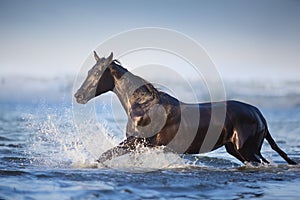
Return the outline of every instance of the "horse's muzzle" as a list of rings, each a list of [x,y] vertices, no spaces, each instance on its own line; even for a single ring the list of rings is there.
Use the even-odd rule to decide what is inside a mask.
[[[87,100],[85,100],[83,95],[81,94],[78,93],[80,92],[76,92],[74,96],[77,102],[78,103],[82,104],[86,104],[87,102]]]

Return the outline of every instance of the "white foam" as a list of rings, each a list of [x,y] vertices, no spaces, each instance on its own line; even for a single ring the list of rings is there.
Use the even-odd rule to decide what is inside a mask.
[[[183,168],[187,166],[185,160],[175,153],[171,152],[166,152],[164,147],[160,147],[152,148],[144,147],[139,149],[139,151],[132,152],[109,160],[104,163],[106,167],[122,170],[138,172],[143,172],[156,170],[165,169]],[[104,165],[99,164],[99,167],[102,167]]]

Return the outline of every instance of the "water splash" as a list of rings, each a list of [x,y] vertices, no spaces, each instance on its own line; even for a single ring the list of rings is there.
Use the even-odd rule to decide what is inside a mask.
[[[153,148],[146,147],[142,147],[137,151],[132,152],[115,158],[111,160],[109,160],[104,163],[105,167],[128,171],[133,172],[145,172],[158,170],[165,169],[169,169],[186,168],[188,165],[185,159],[183,159],[180,155],[166,150],[166,148],[162,146]],[[103,165],[99,163],[98,167],[103,167]]]
[[[30,128],[34,130],[34,134],[30,137],[29,146],[27,152],[31,158],[31,163],[37,165],[49,166],[54,167],[61,167],[80,166],[89,167],[94,159],[86,149],[81,140],[81,136],[77,134],[72,121],[72,117],[70,109],[66,109],[62,112],[54,109],[42,109],[47,111],[44,113],[36,113],[31,116],[30,121]]]
[[[111,137],[112,133],[111,134],[105,126],[106,122],[102,123],[91,121],[80,124],[81,127],[77,127],[73,124],[72,117],[72,113],[70,108],[67,108],[63,111],[59,111],[55,109],[46,109],[47,113],[40,113],[32,114],[30,118],[29,128],[34,130],[29,142],[27,153],[31,159],[30,160],[33,165],[63,168],[86,168],[103,167],[95,161],[101,154],[119,143],[118,138]],[[188,162],[177,154],[170,152],[166,152],[163,147],[159,147],[155,148],[142,148],[137,152],[133,152],[116,158],[105,163],[106,167],[117,169],[124,169],[132,171],[144,171],[164,169],[175,168],[183,168],[191,165]]]

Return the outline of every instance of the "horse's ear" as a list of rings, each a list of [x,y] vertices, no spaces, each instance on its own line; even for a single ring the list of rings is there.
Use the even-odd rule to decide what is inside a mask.
[[[110,56],[106,59],[107,63],[111,64],[110,63],[112,62],[113,58],[113,52],[111,52]]]
[[[99,56],[97,54],[95,50],[94,52],[94,57],[97,63],[100,59]]]

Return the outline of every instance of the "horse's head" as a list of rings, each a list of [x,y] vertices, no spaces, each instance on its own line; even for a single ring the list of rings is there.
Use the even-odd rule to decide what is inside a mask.
[[[112,52],[108,58],[103,57],[99,59],[99,57],[95,51],[94,50],[94,55],[96,62],[96,64],[89,70],[87,78],[85,80],[74,96],[75,97],[77,102],[83,104],[87,103],[90,100],[95,97],[108,91],[111,91],[114,87],[114,80],[112,75],[111,74],[109,66],[113,61],[113,54]]]

